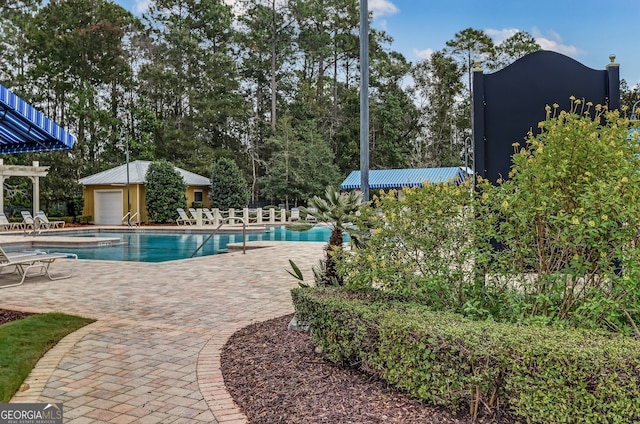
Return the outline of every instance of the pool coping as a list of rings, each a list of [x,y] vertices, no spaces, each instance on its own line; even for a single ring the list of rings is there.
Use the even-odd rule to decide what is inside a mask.
[[[40,234],[31,234],[20,231],[10,231],[0,232],[0,245],[9,246],[9,250],[16,249],[57,248],[94,248],[120,244],[120,238],[116,237],[112,238],[107,237],[93,238],[71,237],[67,235],[74,235],[100,233],[106,234],[113,233],[149,233],[172,234],[210,234],[214,231],[219,234],[237,234],[242,232],[242,225],[231,225],[218,229],[212,226],[194,226],[145,226],[141,227],[113,226],[93,226],[52,229]],[[264,225],[246,226],[246,233],[254,233],[265,232],[268,226]]]

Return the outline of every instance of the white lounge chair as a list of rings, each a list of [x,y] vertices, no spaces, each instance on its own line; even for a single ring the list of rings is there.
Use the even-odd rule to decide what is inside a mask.
[[[63,228],[65,224],[65,221],[61,220],[55,221],[50,221],[44,212],[40,210],[40,211],[36,212],[35,220],[36,219],[38,219],[48,225],[48,228]]]
[[[73,265],[68,274],[57,276],[52,275],[49,269],[51,265],[55,260],[64,258],[67,259],[77,259],[77,255],[69,253],[49,253],[37,251],[6,253],[0,246],[0,275],[17,274],[21,276],[20,282],[6,285],[0,285],[0,289],[22,285],[27,277],[40,276],[46,276],[53,281],[71,277],[73,270]],[[7,268],[11,272],[4,272]]]
[[[317,209],[315,208],[307,208],[306,210],[307,214],[305,220],[310,223],[317,223],[317,219],[313,214],[317,212]]]
[[[30,230],[33,232],[39,232],[43,230],[47,230],[49,227],[49,225],[39,220],[34,219],[29,211],[20,211],[23,218],[22,227],[24,231]]]
[[[197,210],[194,208],[189,208],[189,210],[191,217],[195,220],[193,221],[197,223]],[[202,215],[202,223],[205,224],[212,224],[214,220],[210,220],[205,213],[203,217]]]
[[[217,220],[214,213],[207,208],[203,208],[203,212],[206,217],[208,222],[212,224],[214,224],[217,222],[221,222],[222,218],[221,216],[218,216]]]
[[[290,220],[291,222],[300,220],[300,210],[297,208],[292,208],[291,211]]]
[[[7,230],[22,229],[22,223],[14,222],[9,222],[5,214],[1,212],[0,213],[0,230],[4,231]]]
[[[179,217],[176,221],[177,225],[191,225],[195,224],[195,219],[190,218],[182,208],[178,208],[177,211],[179,215]]]

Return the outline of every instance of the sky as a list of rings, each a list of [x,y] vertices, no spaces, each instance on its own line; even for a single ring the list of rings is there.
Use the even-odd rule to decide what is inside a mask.
[[[453,39],[456,33],[470,27],[484,31],[498,43],[519,30],[530,33],[543,48],[564,54],[593,69],[604,70],[612,53],[616,56],[615,62],[620,64],[620,78],[626,80],[630,87],[640,84],[640,0],[368,0],[368,6],[374,17],[372,27],[385,31],[394,40],[390,48],[400,52],[413,63],[428,57],[431,52],[443,49],[447,41]],[[113,0],[136,15],[144,13],[152,0]],[[224,0],[231,5],[236,0]]]

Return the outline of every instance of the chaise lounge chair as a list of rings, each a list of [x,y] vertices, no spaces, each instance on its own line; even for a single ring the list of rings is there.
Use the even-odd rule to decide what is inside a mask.
[[[301,220],[300,219],[300,212],[299,208],[293,208],[291,209],[290,222]]]
[[[48,226],[48,228],[63,228],[66,222],[61,220],[57,221],[50,221],[44,212],[40,210],[40,211],[36,212],[35,220],[40,220]]]
[[[22,227],[24,231],[30,230],[33,232],[39,232],[43,229],[48,229],[45,224],[44,228],[40,228],[40,220],[37,221],[34,219],[29,211],[20,211],[23,218]]]
[[[0,285],[0,289],[22,285],[27,277],[40,276],[46,275],[52,281],[71,277],[73,270],[73,265],[68,274],[57,276],[52,275],[49,269],[51,265],[55,260],[63,258],[70,259],[77,259],[77,255],[68,253],[49,253],[37,251],[6,253],[0,246],[0,275],[17,274],[21,276],[20,282],[6,285]],[[2,272],[8,268],[11,272]]]
[[[317,223],[317,219],[313,214],[317,213],[317,209],[315,208],[307,208],[306,210],[307,214],[305,220],[309,223]]]
[[[210,220],[208,216],[204,213],[204,208],[203,210],[202,223],[205,224],[213,224],[213,220]],[[189,208],[190,215],[193,217],[195,223],[196,222],[197,224],[197,210],[194,208]]]
[[[217,222],[221,222],[223,217],[219,216],[217,220],[215,216],[214,217],[214,212],[213,212],[207,208],[203,208],[203,213],[209,223],[214,224]]]
[[[195,219],[190,218],[182,208],[178,208],[177,211],[179,215],[179,217],[176,221],[177,225],[191,225],[195,224]]]
[[[1,231],[18,229],[22,229],[22,223],[14,222],[9,222],[5,214],[1,212],[0,213],[0,229]]]

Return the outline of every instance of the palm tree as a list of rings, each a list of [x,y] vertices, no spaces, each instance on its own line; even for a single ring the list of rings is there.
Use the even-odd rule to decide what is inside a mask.
[[[336,269],[334,255],[342,246],[345,229],[345,224],[353,219],[362,201],[362,194],[355,192],[341,192],[337,189],[332,187],[327,187],[324,198],[316,196],[309,200],[307,208],[301,208],[302,211],[316,218],[318,222],[326,223],[332,226],[333,228],[326,251],[327,257],[325,262],[326,270],[323,281],[327,285],[342,285],[343,281],[338,274]]]

